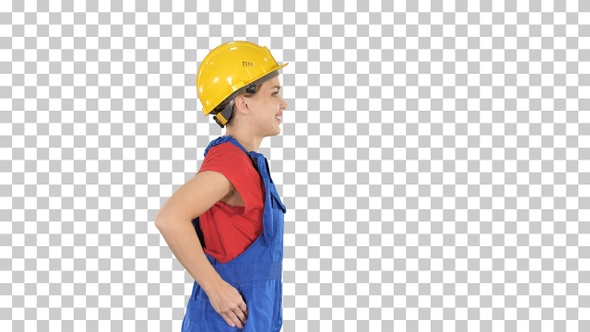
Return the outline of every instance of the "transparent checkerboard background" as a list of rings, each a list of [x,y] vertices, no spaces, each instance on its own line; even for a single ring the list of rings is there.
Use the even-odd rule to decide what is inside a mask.
[[[274,179],[287,204],[284,273],[284,331],[590,331],[590,98],[590,1],[456,1],[359,1],[344,5],[339,1],[292,1],[209,2],[79,1],[0,1],[0,312],[0,331],[179,331],[192,283],[152,223],[162,203],[199,169],[207,143],[223,132],[201,113],[194,85],[197,66],[211,48],[231,39],[249,40],[269,47],[280,62],[289,62],[281,77],[289,108],[284,114],[283,135],[264,140],[261,151],[270,159]]]

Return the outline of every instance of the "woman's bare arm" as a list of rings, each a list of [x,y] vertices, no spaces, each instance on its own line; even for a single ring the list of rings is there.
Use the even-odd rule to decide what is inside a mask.
[[[247,315],[247,308],[237,290],[222,280],[207,259],[191,221],[202,214],[219,201],[234,190],[230,181],[219,172],[207,171],[196,175],[177,190],[161,208],[155,220],[155,224],[175,256],[187,271],[203,289],[207,294],[213,307],[226,321],[229,325],[242,327]]]

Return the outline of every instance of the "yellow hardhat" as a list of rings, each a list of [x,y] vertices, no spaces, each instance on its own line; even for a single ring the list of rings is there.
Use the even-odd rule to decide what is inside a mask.
[[[270,75],[288,64],[279,65],[266,47],[262,47],[251,42],[243,41],[233,41],[222,44],[214,49],[205,57],[198,70],[196,82],[198,96],[203,106],[204,115],[214,112],[217,123],[222,127],[227,123],[231,114],[231,108],[226,111],[222,108],[228,108],[225,102],[233,101],[234,93],[248,85],[259,83],[263,78],[275,75]]]

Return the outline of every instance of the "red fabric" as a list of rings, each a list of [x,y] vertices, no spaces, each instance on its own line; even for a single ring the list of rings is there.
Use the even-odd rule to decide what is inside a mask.
[[[222,263],[225,263],[236,257],[251,245],[261,233],[263,228],[262,219],[264,204],[264,185],[260,176],[254,167],[250,158],[245,152],[231,143],[227,142],[213,147],[209,150],[199,171],[214,171],[223,174],[233,185],[240,194],[244,202],[244,207],[228,205],[220,201],[200,216],[200,224],[203,234],[206,247],[204,251]]]

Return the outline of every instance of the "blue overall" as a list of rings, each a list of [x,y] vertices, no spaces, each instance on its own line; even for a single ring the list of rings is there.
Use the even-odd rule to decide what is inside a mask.
[[[230,142],[241,149],[250,156],[264,183],[265,189],[265,198],[263,214],[263,230],[260,236],[241,254],[227,263],[222,264],[210,255],[206,254],[209,261],[222,278],[236,288],[242,296],[247,306],[248,314],[247,321],[242,330],[229,326],[221,316],[213,309],[207,296],[198,283],[194,282],[192,293],[187,305],[186,313],[182,325],[182,332],[206,331],[211,332],[220,331],[269,332],[280,331],[282,324],[282,273],[284,218],[285,208],[277,192],[269,173],[268,162],[262,154],[253,151],[249,152],[234,138],[230,136],[221,136],[211,142],[205,151],[205,156],[211,147],[226,142]],[[192,222],[203,244],[198,217]]]

